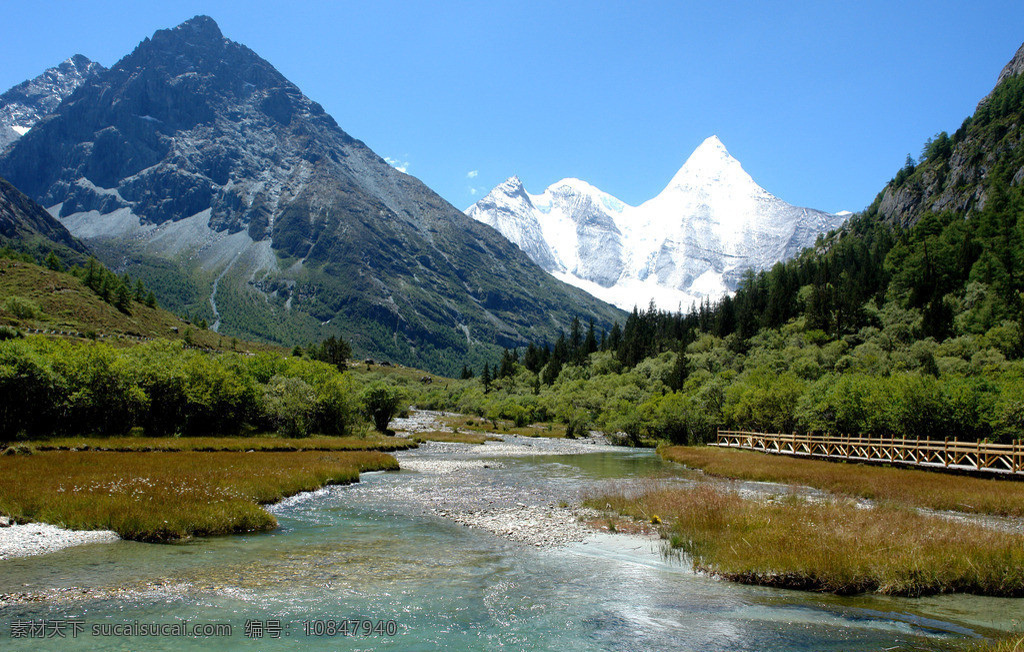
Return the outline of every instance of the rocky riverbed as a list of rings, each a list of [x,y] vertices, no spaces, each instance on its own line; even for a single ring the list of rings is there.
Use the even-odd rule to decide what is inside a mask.
[[[109,531],[74,531],[43,523],[13,524],[5,517],[0,517],[0,560],[48,553],[78,545],[115,541],[119,539],[116,533]]]
[[[502,460],[519,457],[572,455],[612,450],[604,437],[594,433],[589,438],[571,439],[520,436],[489,432],[502,438],[478,445],[434,442],[426,442],[418,449],[400,452],[396,455],[403,471],[412,471],[403,482],[351,488],[354,492],[372,491],[393,494],[379,499],[409,501],[419,505],[422,511],[471,527],[483,529],[508,539],[536,546],[558,546],[585,540],[594,530],[584,523],[598,515],[592,510],[571,506],[579,503],[579,487],[569,486],[554,489],[549,485],[538,487],[525,478],[520,482],[509,482],[506,474],[497,474],[507,466]],[[417,411],[408,418],[392,420],[391,426],[401,437],[427,431],[449,431],[442,418],[454,415],[439,412]]]

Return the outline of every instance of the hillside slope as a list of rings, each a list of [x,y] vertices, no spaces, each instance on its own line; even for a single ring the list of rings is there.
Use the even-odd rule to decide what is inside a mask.
[[[67,263],[82,263],[88,251],[87,247],[80,241],[72,236],[64,226],[44,209],[5,180],[0,177],[0,248],[7,247],[27,253],[40,260],[53,250]]]

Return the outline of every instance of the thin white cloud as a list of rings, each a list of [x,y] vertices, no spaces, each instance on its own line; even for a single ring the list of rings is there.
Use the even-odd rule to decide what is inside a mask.
[[[384,160],[390,165],[399,171],[405,173],[408,171],[409,165],[409,161],[402,161],[388,157],[385,157]]]
[[[479,171],[477,170],[473,170],[467,173],[467,178],[472,179],[477,177],[479,173]]]
[[[478,194],[478,192],[476,188],[470,188],[469,190],[469,194],[472,196],[474,196]]]

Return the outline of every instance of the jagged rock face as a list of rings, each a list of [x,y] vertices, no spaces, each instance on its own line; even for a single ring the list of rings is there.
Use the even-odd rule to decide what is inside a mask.
[[[342,332],[360,350],[442,370],[442,358],[461,366],[462,355],[476,347],[511,346],[555,336],[577,314],[608,325],[619,313],[582,293],[552,280],[498,233],[466,217],[416,179],[394,169],[362,143],[346,134],[324,110],[251,50],[224,37],[212,19],[199,16],[175,28],[159,31],[109,70],[90,79],[52,117],[21,139],[0,161],[0,173],[58,213],[73,232],[100,243],[112,264],[158,256],[178,263],[209,291],[210,322],[220,319],[226,332],[295,343]],[[244,291],[262,298],[256,301],[234,298],[232,313],[224,313],[223,293]],[[207,302],[202,289],[186,308],[199,311]]]
[[[1023,43],[1011,60],[1004,66],[999,75],[996,82],[996,87],[1008,78],[1024,73],[1024,45]]]
[[[549,272],[627,310],[653,301],[665,309],[685,309],[705,298],[716,299],[735,289],[745,270],[761,271],[813,244],[818,234],[840,226],[846,216],[791,206],[757,185],[714,135],[698,147],[660,195],[634,208],[578,179],[566,179],[551,186],[540,195],[528,195],[517,178],[508,180],[467,211],[469,215],[498,229]]]
[[[35,78],[14,86],[0,96],[0,151],[29,131],[37,122],[54,111],[56,107],[88,78],[106,69],[79,53],[56,66],[48,69]]]
[[[72,236],[68,230],[41,206],[22,193],[4,179],[0,178],[0,246],[10,246],[17,249],[27,251],[40,256],[51,249],[59,254],[68,262],[80,262],[89,251],[82,242]]]
[[[1019,151],[1024,147],[1024,135],[1018,125],[1006,130],[979,132],[966,123],[954,136],[948,157],[940,157],[921,165],[904,181],[889,183],[878,198],[878,214],[886,221],[904,227],[914,226],[923,213],[951,211],[969,216],[973,211],[983,209],[987,198],[988,176],[1000,160],[1010,159],[1007,153]],[[997,78],[996,88],[978,103],[975,117],[984,112],[997,88],[1024,73],[1024,44],[1004,67]],[[1024,165],[1013,173],[1012,184],[1024,183]]]

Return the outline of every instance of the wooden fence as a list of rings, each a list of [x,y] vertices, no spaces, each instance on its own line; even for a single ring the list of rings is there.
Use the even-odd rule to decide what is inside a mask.
[[[973,471],[1024,476],[1024,443],[1017,441],[1011,444],[994,444],[982,442],[963,442],[956,440],[914,440],[887,438],[799,435],[793,434],[775,434],[718,430],[717,445],[721,447],[738,448],[777,454],[868,462],[888,463],[923,467]]]

